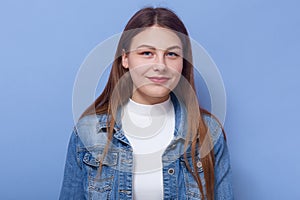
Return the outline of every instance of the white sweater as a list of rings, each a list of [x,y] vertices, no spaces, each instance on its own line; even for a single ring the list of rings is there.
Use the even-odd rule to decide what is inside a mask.
[[[136,200],[144,200],[163,199],[163,187],[162,164],[162,154],[173,138],[175,123],[175,115],[173,105],[170,98],[162,103],[151,105],[147,105],[136,103],[131,98],[125,106],[124,105],[122,120],[122,127],[126,137],[129,141],[133,149],[134,164],[133,175],[133,198]]]

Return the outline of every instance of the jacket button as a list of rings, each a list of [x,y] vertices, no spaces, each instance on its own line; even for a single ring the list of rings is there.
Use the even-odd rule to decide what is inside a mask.
[[[198,161],[197,163],[197,167],[200,168],[202,168],[202,164],[201,161]]]
[[[173,175],[174,174],[174,170],[175,169],[171,168],[169,169],[168,170],[168,174]]]

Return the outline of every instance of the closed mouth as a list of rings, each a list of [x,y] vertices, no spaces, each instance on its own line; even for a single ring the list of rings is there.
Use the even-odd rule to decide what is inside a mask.
[[[163,83],[169,80],[171,78],[165,77],[149,77],[147,78],[153,82],[158,83]]]

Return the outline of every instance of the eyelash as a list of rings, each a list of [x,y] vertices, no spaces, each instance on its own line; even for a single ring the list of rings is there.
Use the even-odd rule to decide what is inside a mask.
[[[178,57],[179,55],[177,53],[171,52],[169,52],[165,55],[173,57]],[[148,54],[152,54],[152,55],[154,54],[150,51],[146,51],[139,53],[140,55],[149,56],[151,56]]]
[[[142,55],[149,56],[148,53],[149,55],[149,53],[153,55],[153,53],[149,51],[145,51],[140,53]],[[146,54],[147,54],[148,55],[146,55]]]
[[[169,54],[167,55],[172,54],[172,58],[173,56],[178,57],[179,55],[177,53],[171,52],[166,53]]]

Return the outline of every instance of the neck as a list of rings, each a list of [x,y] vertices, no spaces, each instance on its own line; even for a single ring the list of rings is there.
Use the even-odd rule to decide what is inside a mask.
[[[130,98],[137,103],[141,104],[150,105],[158,104],[164,102],[169,99],[169,95],[167,95],[163,97],[151,97],[147,96],[146,98],[141,98],[137,97],[134,95]]]

